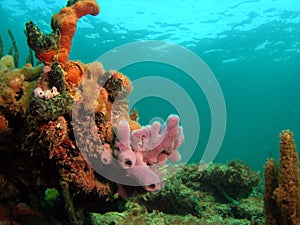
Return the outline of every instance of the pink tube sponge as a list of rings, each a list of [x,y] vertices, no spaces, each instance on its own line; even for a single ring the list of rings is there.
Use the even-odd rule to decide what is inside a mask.
[[[126,169],[130,168],[134,166],[136,162],[136,157],[130,146],[130,127],[127,121],[125,120],[121,120],[115,130],[116,135],[118,139],[115,144],[118,150],[116,154],[117,159],[119,160],[119,164],[122,168]]]
[[[177,147],[182,144],[184,138],[182,130],[182,127],[179,126],[179,117],[175,115],[170,115],[167,120],[166,124],[162,127],[159,122],[155,122],[151,125],[142,128],[138,130],[133,131],[131,137],[131,144],[132,148],[136,151],[142,151],[144,156],[143,157],[147,164],[156,164],[163,165],[167,159],[176,162],[180,160],[180,155],[177,150]]]
[[[166,160],[176,162],[180,160],[180,155],[177,149],[183,142],[184,138],[182,127],[179,124],[179,117],[175,115],[170,115],[163,126],[159,122],[155,122],[151,125],[146,126],[131,132],[128,122],[125,120],[120,121],[115,129],[116,139],[114,155],[119,161],[119,165],[126,170],[127,176],[133,179],[137,185],[143,186],[146,191],[158,191],[163,187],[162,176],[157,167],[165,164]]]

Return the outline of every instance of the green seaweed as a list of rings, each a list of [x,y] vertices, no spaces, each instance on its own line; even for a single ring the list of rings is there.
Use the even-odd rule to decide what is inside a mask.
[[[239,202],[228,195],[224,189],[225,188],[220,187],[222,186],[216,185],[216,187],[219,192],[224,198],[235,206],[238,206],[239,204]]]
[[[12,43],[12,45],[9,51],[9,55],[12,55],[14,59],[14,63],[16,68],[18,68],[19,55],[19,51],[15,40],[12,32],[9,28],[8,31],[8,33],[11,39]]]
[[[4,46],[2,37],[0,34],[0,59],[4,54]]]

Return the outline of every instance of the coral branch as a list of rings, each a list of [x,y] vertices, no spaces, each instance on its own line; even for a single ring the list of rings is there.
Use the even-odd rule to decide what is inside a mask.
[[[30,48],[35,51],[36,57],[45,64],[48,65],[54,62],[58,61],[63,66],[68,60],[71,48],[72,43],[72,39],[76,30],[78,19],[85,15],[90,14],[94,16],[98,14],[100,10],[99,6],[95,0],[86,0],[84,1],[78,1],[74,4],[68,4],[69,6],[62,8],[60,12],[52,16],[51,26],[54,31],[50,34],[43,34],[37,26],[31,21],[26,24],[27,41]]]
[[[84,1],[77,1],[74,5],[63,8],[59,13],[54,15],[52,19],[51,25],[53,30],[59,30],[58,53],[58,61],[63,64],[67,62],[71,47],[72,41],[73,36],[76,30],[76,26],[78,19],[85,15],[90,14],[94,16],[100,12],[100,9],[96,1],[90,0]]]

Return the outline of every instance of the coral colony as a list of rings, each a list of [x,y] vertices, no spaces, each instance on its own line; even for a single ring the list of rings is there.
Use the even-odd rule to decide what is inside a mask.
[[[79,151],[76,147],[76,141],[71,138],[70,129],[66,128],[71,125],[69,114],[73,101],[76,101],[76,112],[71,112],[77,115],[75,123],[80,123],[80,128],[76,130],[78,141],[83,142],[90,142],[81,138],[87,135],[96,135],[99,140],[92,141],[81,148],[81,153],[88,156],[89,162],[99,158],[105,164],[110,164],[112,156],[117,159],[121,168],[126,170],[126,175],[136,181],[138,185],[144,186],[147,191],[158,191],[162,186],[162,178],[156,166],[163,165],[168,158],[174,161],[179,161],[180,157],[176,149],[183,141],[182,129],[179,125],[179,118],[172,114],[168,119],[164,130],[159,123],[155,123],[151,126],[141,127],[136,120],[131,119],[125,99],[132,89],[130,80],[122,74],[116,71],[104,71],[101,64],[96,62],[87,65],[77,61],[73,61],[68,58],[71,49],[72,39],[75,32],[78,19],[88,14],[97,15],[100,9],[96,1],[87,0],[73,3],[69,2],[67,6],[52,17],[51,26],[54,31],[50,34],[43,34],[37,26],[31,21],[26,24],[26,28],[29,46],[35,52],[35,56],[44,64],[41,75],[34,90],[34,98],[31,102],[31,119],[44,117],[44,120],[34,124],[34,128],[42,126],[44,131],[48,134],[51,148],[50,153],[50,158],[56,158],[61,166],[61,174],[69,180],[73,181],[81,188],[87,191],[95,189],[101,194],[106,193],[108,187],[95,179],[93,169],[89,168],[86,175],[82,175],[83,166],[91,167],[75,157],[70,158],[70,152]],[[84,124],[86,118],[91,116],[95,116],[96,124]],[[89,132],[89,127],[93,127],[97,132]],[[121,189],[118,193],[125,197],[125,193]],[[99,92],[98,96],[94,97],[95,91]]]
[[[123,170],[122,176],[128,177],[134,181],[136,186],[143,186],[148,191],[157,191],[163,187],[162,176],[158,170],[158,166],[163,165],[167,159],[178,162],[180,158],[177,148],[183,141],[183,135],[178,116],[172,115],[168,118],[166,124],[162,126],[157,122],[149,126],[142,127],[138,122],[137,111],[129,113],[126,97],[132,90],[131,81],[124,75],[116,71],[105,71],[99,62],[86,64],[68,59],[78,19],[88,14],[97,15],[100,9],[96,1],[92,0],[83,1],[69,1],[66,7],[52,17],[51,24],[53,32],[49,34],[45,34],[31,21],[26,24],[27,41],[29,46],[43,65],[33,69],[29,64],[18,70],[8,70],[14,69],[12,57],[3,57],[1,61],[8,71],[3,78],[6,82],[3,87],[6,91],[1,95],[1,102],[7,113],[1,114],[2,129],[7,129],[9,122],[6,118],[6,114],[13,112],[26,121],[27,127],[27,134],[23,144],[23,150],[30,153],[32,157],[53,159],[58,166],[62,181],[74,184],[77,188],[86,192],[96,191],[100,195],[104,195],[112,191],[107,181],[96,178],[96,173],[92,167],[92,162],[96,160],[104,165],[110,165],[113,158],[119,161],[117,170]],[[121,183],[118,192],[123,197],[127,197],[129,193],[125,193]],[[75,136],[81,144],[77,144],[72,131],[76,132]],[[72,121],[72,114],[76,116],[76,121]],[[91,124],[87,123],[90,118],[94,118]],[[96,97],[95,90],[99,93]]]
[[[42,64],[36,67],[29,64],[20,69],[15,69],[14,60],[12,56],[2,56],[1,61],[1,93],[0,100],[1,106],[0,123],[1,133],[9,135],[16,122],[23,133],[19,145],[24,153],[28,153],[32,157],[35,175],[41,180],[45,180],[50,170],[54,175],[49,180],[52,185],[62,190],[62,195],[65,199],[66,204],[72,202],[70,198],[70,189],[88,193],[97,193],[99,197],[115,193],[116,186],[118,195],[124,198],[130,196],[141,186],[147,191],[159,191],[163,186],[162,176],[158,169],[166,160],[179,161],[180,157],[177,148],[183,141],[183,134],[177,115],[170,115],[165,125],[161,125],[157,122],[151,125],[143,127],[138,123],[137,111],[129,112],[126,96],[131,93],[132,89],[131,81],[124,75],[117,71],[105,71],[99,62],[85,64],[69,59],[73,36],[75,32],[78,19],[86,15],[97,15],[100,11],[99,6],[95,0],[83,0],[79,1],[68,1],[67,5],[51,18],[51,26],[54,31],[46,35],[32,21],[26,22],[26,32],[28,45],[34,52],[36,57]],[[98,165],[106,175],[108,171],[115,170],[123,180],[119,184],[117,179],[112,181],[97,173],[93,167]],[[70,221],[76,221],[74,214],[70,213]]]

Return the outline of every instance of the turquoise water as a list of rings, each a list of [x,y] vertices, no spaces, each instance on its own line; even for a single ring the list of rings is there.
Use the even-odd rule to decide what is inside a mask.
[[[81,19],[73,41],[71,58],[85,62],[92,62],[106,52],[121,45],[137,41],[157,40],[176,44],[193,52],[203,59],[213,73],[222,91],[226,106],[226,132],[215,162],[225,162],[235,159],[240,159],[256,169],[261,169],[266,159],[271,156],[278,157],[279,132],[283,129],[291,129],[295,134],[296,142],[300,147],[300,4],[299,0],[283,1],[202,1],[198,0],[192,1],[131,1],[111,0],[109,1],[98,1],[102,12],[96,17],[88,16]],[[177,68],[157,62],[145,62],[127,66],[121,70],[134,81],[146,76],[160,76],[176,82],[193,102],[197,110],[199,121],[195,120],[195,127],[200,126],[200,133],[192,126],[185,127],[183,122],[184,130],[191,136],[185,136],[187,144],[190,138],[199,138],[196,148],[185,144],[181,147],[180,152],[188,152],[193,155],[189,162],[200,162],[211,134],[211,110],[205,93],[193,79]],[[65,1],[10,1],[0,0],[0,32],[5,44],[5,52],[7,52],[11,42],[7,33],[9,27],[14,34],[20,51],[20,65],[24,65],[28,52],[24,31],[26,22],[31,19],[46,33],[51,31],[49,24],[52,15],[65,5]],[[170,113],[178,113],[177,108],[184,102],[176,101],[171,103],[166,99],[150,96],[142,99],[134,105],[140,112],[140,124],[147,124],[155,120],[165,120]],[[162,92],[169,94],[168,86]]]

